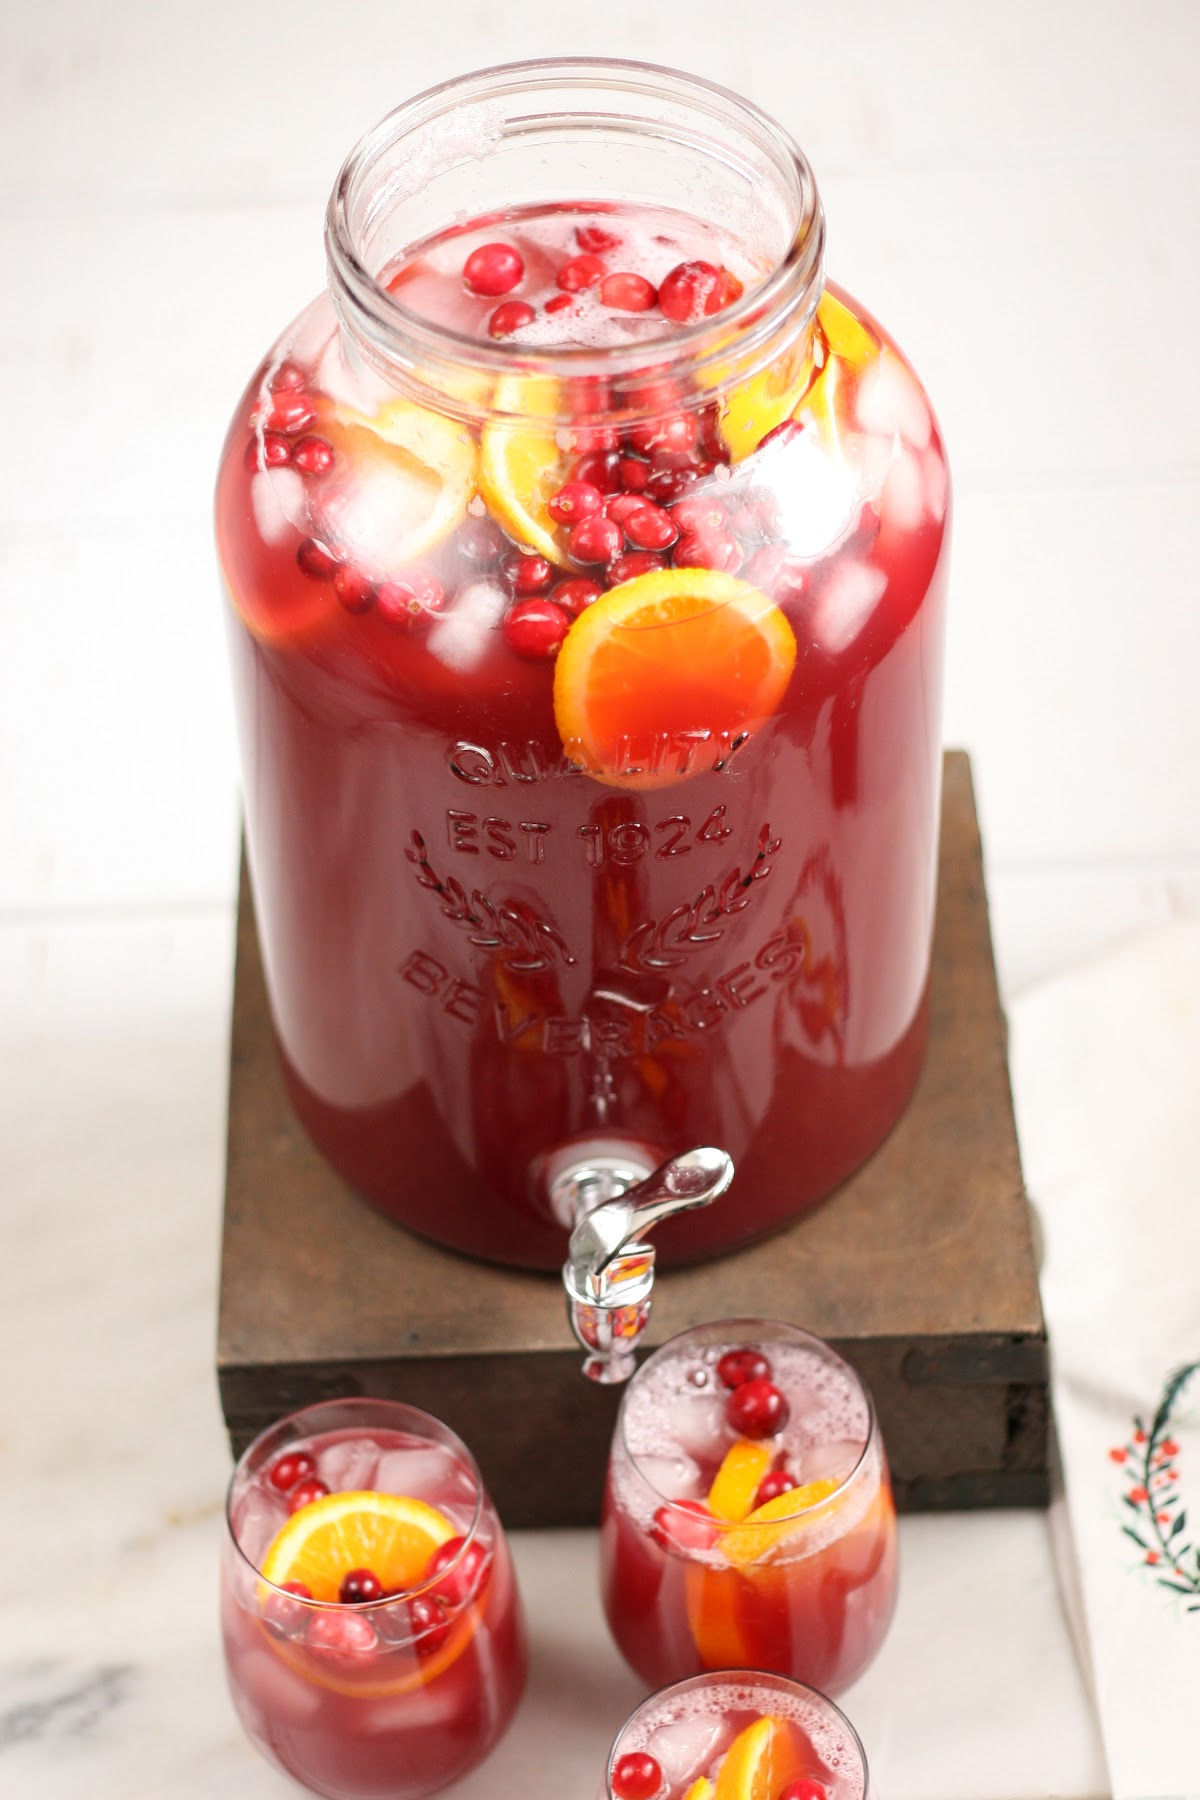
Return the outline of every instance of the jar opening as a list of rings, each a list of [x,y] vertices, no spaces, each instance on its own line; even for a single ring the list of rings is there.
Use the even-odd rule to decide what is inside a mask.
[[[326,237],[331,292],[340,320],[361,353],[392,380],[464,415],[479,398],[470,377],[493,384],[515,373],[561,379],[604,376],[616,409],[638,409],[637,383],[666,359],[713,393],[787,353],[810,325],[823,283],[824,221],[812,171],[786,132],[754,107],[718,86],[665,69],[630,62],[546,60],[484,70],[432,89],[394,110],[360,141],[341,170],[327,210]],[[536,206],[593,205],[659,209],[689,215],[745,246],[766,273],[720,313],[643,340],[611,345],[529,345],[475,338],[415,312],[388,290],[387,275],[412,248],[451,227]]]

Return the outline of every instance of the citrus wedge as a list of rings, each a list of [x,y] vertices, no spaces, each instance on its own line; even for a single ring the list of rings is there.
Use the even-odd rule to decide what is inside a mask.
[[[335,466],[316,503],[317,521],[322,535],[374,577],[399,573],[438,545],[462,521],[477,482],[477,451],[465,427],[402,399],[389,402],[372,418],[339,406],[321,424],[335,451]]]
[[[708,1670],[752,1667],[755,1661],[752,1646],[741,1625],[745,1579],[738,1571],[716,1568],[692,1561],[685,1569],[685,1604],[689,1628],[702,1668]]]
[[[568,757],[605,784],[630,789],[658,788],[711,769],[775,713],[790,679],[796,658],[796,640],[784,613],[758,589],[731,575],[705,569],[652,570],[601,595],[577,617],[565,637],[554,668],[555,719]]]
[[[294,1513],[280,1529],[265,1556],[259,1573],[277,1587],[288,1581],[302,1581],[315,1601],[337,1601],[342,1577],[352,1569],[368,1568],[377,1576],[385,1592],[411,1589],[420,1583],[437,1548],[457,1534],[457,1529],[443,1513],[419,1499],[371,1491],[349,1491],[325,1495]]]
[[[557,384],[544,377],[512,377],[497,384],[494,409],[500,414],[521,415],[519,422],[501,418],[487,427],[482,436],[478,485],[489,510],[512,538],[561,567],[572,567],[546,504],[565,479],[570,457],[560,449],[551,424],[557,409]],[[539,418],[548,422],[540,429]]]
[[[773,1459],[773,1449],[764,1442],[740,1438],[728,1449],[706,1497],[709,1510],[718,1518],[729,1523],[741,1521],[750,1513],[757,1490]]]
[[[699,1776],[688,1788],[684,1796],[684,1800],[712,1800],[715,1793],[714,1785],[706,1776]]]
[[[772,1715],[764,1715],[742,1729],[728,1749],[718,1772],[714,1800],[773,1800],[787,1784],[804,1773],[804,1759],[798,1733],[788,1720]]]
[[[830,1478],[823,1478],[779,1494],[750,1513],[722,1535],[718,1546],[723,1556],[736,1567],[741,1568],[763,1560],[779,1544],[805,1524],[805,1511],[834,1493],[841,1483]]]

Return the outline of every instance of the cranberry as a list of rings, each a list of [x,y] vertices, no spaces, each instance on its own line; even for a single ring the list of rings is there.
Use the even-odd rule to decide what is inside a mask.
[[[621,271],[606,276],[600,284],[599,296],[603,304],[615,310],[639,313],[650,310],[656,304],[657,294],[653,285],[644,277],[634,272]]]
[[[619,235],[599,226],[576,226],[574,235],[581,250],[599,254],[616,249],[622,241]]]
[[[288,1514],[293,1514],[315,1501],[326,1496],[330,1492],[325,1482],[314,1476],[302,1481],[289,1492],[287,1503]]]
[[[593,286],[604,278],[606,271],[604,263],[595,254],[583,254],[570,260],[559,269],[556,276],[556,282],[559,288],[572,293]]]
[[[788,1422],[790,1411],[785,1395],[767,1378],[754,1378],[739,1385],[731,1392],[726,1407],[726,1417],[731,1427],[742,1436],[754,1439],[761,1439],[778,1434]]]
[[[618,478],[622,489],[631,494],[639,494],[645,491],[651,472],[646,462],[635,456],[629,455],[620,458],[617,467]]]
[[[375,583],[361,571],[347,564],[338,568],[333,579],[334,589],[343,608],[351,614],[363,614],[373,606],[376,596]]]
[[[619,448],[620,439],[616,427],[593,424],[581,424],[565,428],[560,434],[558,441],[565,452],[579,456],[593,452],[613,452]]]
[[[601,516],[585,519],[572,528],[568,540],[568,549],[571,556],[581,563],[607,563],[621,550],[623,536],[621,528],[614,520]]]
[[[263,1624],[272,1635],[280,1638],[300,1636],[307,1622],[309,1611],[300,1601],[312,1599],[310,1588],[300,1581],[289,1581],[281,1584],[281,1591],[270,1595],[263,1608]]]
[[[605,515],[623,526],[626,519],[644,507],[647,503],[644,495],[622,492],[610,496],[604,503]]]
[[[527,597],[544,593],[553,583],[556,571],[553,565],[545,558],[535,555],[517,555],[505,559],[503,570],[518,597]]]
[[[572,469],[571,479],[595,486],[604,496],[616,491],[619,485],[617,470],[620,459],[614,450],[596,450],[580,457]]]
[[[268,386],[271,392],[275,393],[289,389],[299,389],[305,386],[307,378],[305,372],[294,362],[287,360],[280,364],[270,378]]]
[[[677,567],[697,567],[734,574],[741,565],[743,553],[736,539],[727,532],[715,530],[685,530],[681,532],[674,551],[674,562]]]
[[[714,531],[726,531],[728,527],[728,517],[722,502],[711,491],[681,496],[671,507],[671,516],[682,529],[699,532]]]
[[[256,434],[252,434],[247,445],[246,467],[252,471],[268,468],[285,466],[292,459],[293,451],[286,437],[276,432],[265,432],[261,444]]]
[[[768,1471],[761,1481],[754,1497],[753,1507],[758,1508],[783,1493],[794,1490],[798,1484],[795,1478],[784,1468]]]
[[[468,1543],[462,1536],[448,1539],[434,1554],[426,1571],[426,1578],[437,1577],[430,1589],[431,1595],[451,1607],[458,1607],[471,1599],[481,1586],[488,1561],[487,1550],[477,1541]]]
[[[733,1389],[751,1380],[769,1380],[773,1372],[769,1359],[760,1351],[750,1347],[742,1347],[725,1352],[717,1363],[717,1377],[726,1388]]]
[[[666,565],[663,557],[648,551],[637,550],[615,557],[607,567],[606,579],[609,586],[615,586],[644,574],[661,569]]]
[[[362,1604],[380,1599],[383,1595],[383,1586],[377,1575],[372,1570],[365,1568],[356,1568],[347,1572],[342,1578],[339,1588],[338,1598],[344,1604]]]
[[[702,259],[680,263],[664,278],[659,291],[659,302],[664,315],[676,323],[690,323],[715,313],[739,297],[743,290],[741,282],[727,270],[718,268]]]
[[[633,545],[642,550],[664,550],[674,543],[679,534],[678,526],[667,512],[652,502],[645,502],[623,520],[626,536]]]
[[[552,591],[550,598],[572,618],[576,617],[602,593],[600,584],[588,578],[577,577],[561,581]]]
[[[427,1657],[441,1648],[449,1635],[453,1623],[438,1600],[428,1595],[415,1595],[408,1603],[407,1609],[413,1646],[419,1658]]]
[[[421,572],[415,572],[407,576],[380,583],[375,590],[375,602],[378,615],[390,625],[409,627],[439,612],[445,604],[445,592],[440,582]]]
[[[316,418],[315,408],[306,394],[300,390],[281,390],[275,395],[265,419],[266,428],[289,436],[295,436],[306,431]]]
[[[617,1759],[611,1774],[611,1787],[616,1800],[653,1800],[663,1787],[663,1771],[657,1760],[646,1751],[627,1752]]]
[[[777,1800],[827,1800],[827,1790],[823,1784],[809,1778],[800,1778],[789,1783],[777,1796]]]
[[[544,311],[550,315],[564,310],[573,308],[574,304],[573,297],[568,293],[561,293],[553,296],[544,303]]]
[[[307,435],[299,440],[295,446],[293,454],[295,464],[304,474],[315,475],[327,473],[333,465],[334,453],[332,445],[325,439],[316,435]]]
[[[285,1451],[275,1460],[268,1472],[269,1483],[279,1492],[286,1493],[300,1481],[314,1474],[316,1469],[315,1458],[308,1452],[303,1450]]]
[[[552,495],[547,503],[547,509],[552,517],[560,524],[574,524],[585,518],[593,517],[604,509],[604,497],[599,488],[590,483],[576,480],[568,480]]]
[[[501,628],[506,641],[518,655],[531,660],[545,660],[555,656],[570,626],[569,614],[552,600],[543,598],[530,598],[519,602],[509,609],[502,622]]]
[[[477,247],[466,259],[463,269],[464,282],[477,296],[498,297],[512,291],[522,281],[525,271],[523,259],[515,248],[500,241]]]
[[[507,301],[494,309],[487,323],[488,334],[494,339],[503,338],[533,321],[535,314],[533,307],[523,301]]]
[[[660,504],[667,504],[676,500],[698,479],[695,469],[671,469],[661,468],[651,471],[645,489],[647,496]]]
[[[681,1500],[659,1507],[654,1516],[652,1534],[662,1549],[695,1550],[709,1550],[716,1542],[722,1528],[704,1502],[696,1500]]]
[[[333,551],[316,539],[308,538],[301,541],[296,551],[296,560],[303,573],[315,579],[328,579],[339,568],[339,560]]]
[[[761,449],[774,442],[784,443],[801,434],[803,427],[798,421],[791,419],[786,419],[779,424],[767,431],[758,442],[757,449]]]
[[[459,549],[468,560],[482,567],[489,566],[497,560],[505,548],[506,540],[497,525],[489,518],[468,516],[463,522],[459,530],[457,542]]]
[[[333,1661],[356,1662],[373,1654],[378,1644],[377,1634],[369,1618],[356,1610],[330,1608],[315,1612],[308,1622],[306,1640],[309,1650]]]
[[[629,448],[636,453],[649,457],[658,452],[666,451],[674,457],[691,459],[690,454],[696,443],[698,426],[694,416],[687,413],[675,413],[650,421],[645,421],[630,427],[626,435]],[[655,466],[666,466],[660,456]]]

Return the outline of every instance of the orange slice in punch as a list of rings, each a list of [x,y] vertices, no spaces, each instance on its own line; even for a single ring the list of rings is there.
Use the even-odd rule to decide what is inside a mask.
[[[767,722],[779,706],[795,665],[796,640],[784,613],[759,590],[734,576],[697,567],[656,570],[617,586],[585,608],[569,629],[554,667],[555,720],[568,757],[605,784],[628,789],[660,788],[714,768]]]
[[[371,417],[340,407],[321,423],[335,451],[335,464],[316,497],[313,523],[317,534],[374,578],[398,574],[418,562],[446,538],[463,519],[476,484],[477,452],[464,426],[405,400],[393,400]]]
[[[790,1721],[773,1715],[764,1715],[743,1729],[728,1748],[717,1775],[714,1800],[774,1800],[786,1785],[805,1773],[805,1761],[799,1734]]]
[[[773,1459],[772,1447],[761,1441],[739,1439],[728,1450],[707,1494],[707,1505],[714,1516],[729,1523],[740,1522],[751,1512],[755,1494]]]
[[[689,1629],[703,1670],[718,1670],[753,1666],[754,1658],[751,1644],[743,1628],[742,1617],[746,1579],[736,1570],[689,1562],[685,1572],[685,1603]]]
[[[735,1567],[740,1568],[762,1561],[783,1541],[805,1526],[807,1511],[836,1491],[840,1483],[832,1479],[823,1478],[777,1495],[753,1511],[723,1534],[718,1545],[720,1551]]]
[[[689,1786],[684,1796],[684,1800],[713,1800],[715,1793],[714,1783],[705,1776],[700,1776]]]
[[[259,1573],[278,1587],[289,1581],[302,1581],[315,1601],[337,1601],[342,1577],[352,1569],[370,1568],[386,1591],[400,1591],[418,1586],[437,1548],[458,1534],[455,1526],[440,1511],[417,1499],[370,1491],[348,1491],[326,1495],[297,1510],[281,1528],[269,1548]]]

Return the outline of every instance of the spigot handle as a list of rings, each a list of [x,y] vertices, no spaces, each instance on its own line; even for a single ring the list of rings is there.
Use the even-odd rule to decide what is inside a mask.
[[[721,1149],[700,1146],[666,1162],[633,1187],[583,1213],[573,1228],[563,1275],[572,1330],[588,1354],[583,1369],[593,1379],[603,1382],[623,1381],[634,1371],[634,1350],[648,1324],[654,1276],[655,1250],[644,1238],[664,1218],[708,1205],[727,1190],[735,1174],[732,1159]]]

